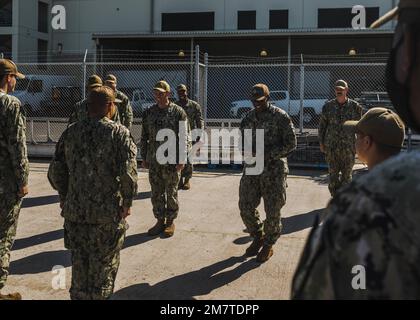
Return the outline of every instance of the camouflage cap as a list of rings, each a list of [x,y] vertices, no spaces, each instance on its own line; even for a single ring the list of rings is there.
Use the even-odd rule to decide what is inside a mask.
[[[270,94],[269,90],[266,84],[259,83],[255,85],[254,85],[252,89],[252,100],[259,101],[260,101],[269,96]]]
[[[346,81],[342,80],[337,80],[335,83],[335,88],[343,89],[343,90],[348,88],[348,85]]]
[[[105,78],[105,82],[107,82],[115,84],[117,83],[117,79],[116,76],[112,75],[113,74],[108,74]]]
[[[88,78],[88,82],[87,86],[92,89],[93,88],[97,87],[101,87],[103,84],[102,79],[97,75],[92,75]]]
[[[0,59],[0,76],[2,76],[10,74],[14,75],[19,79],[24,79],[25,77],[23,74],[18,72],[16,64],[12,61],[8,59]]]
[[[170,86],[166,81],[160,80],[162,81],[157,82],[154,87],[153,90],[157,90],[161,92],[170,92],[171,90]]]
[[[111,88],[104,86],[97,86],[92,89],[89,95],[89,102],[93,104],[99,105],[103,105],[111,102],[116,103],[121,103],[122,101],[116,98],[115,93]]]
[[[187,86],[185,84],[181,84],[177,86],[177,91],[187,91]]]
[[[344,123],[344,127],[348,132],[355,133],[359,132],[363,134],[371,136],[374,141],[384,145],[397,148],[401,148],[403,144],[405,135],[405,127],[403,122],[399,116],[394,112],[385,108],[378,107],[370,109],[359,121],[347,121]]]
[[[420,1],[418,0],[400,0],[398,6],[394,8],[385,14],[377,20],[371,24],[370,28],[374,29],[378,28],[382,26],[393,19],[397,19],[401,11],[401,10],[410,8],[414,9],[420,9]]]

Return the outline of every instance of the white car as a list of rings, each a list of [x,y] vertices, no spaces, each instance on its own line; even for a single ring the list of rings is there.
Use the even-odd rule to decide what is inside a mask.
[[[287,112],[290,116],[296,118],[300,116],[301,100],[291,100],[288,91],[270,91],[270,100],[273,104]],[[304,99],[303,102],[303,120],[304,124],[314,124],[321,113],[324,105],[327,101],[327,99]],[[230,111],[230,115],[234,118],[243,118],[247,112],[253,109],[253,104],[249,99],[247,100],[243,100],[233,101],[231,105]]]

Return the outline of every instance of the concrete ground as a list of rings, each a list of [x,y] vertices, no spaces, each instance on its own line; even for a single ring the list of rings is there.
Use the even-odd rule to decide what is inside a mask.
[[[315,217],[326,205],[329,199],[326,172],[316,171],[292,170],[288,179],[287,204],[282,210],[283,234],[274,248],[274,256],[264,264],[257,264],[254,258],[246,258],[242,256],[251,239],[246,235],[238,210],[238,190],[241,172],[228,170],[212,171],[202,169],[195,173],[190,191],[179,191],[180,213],[176,223],[176,232],[173,238],[148,237],[146,231],[155,223],[150,200],[150,189],[147,172],[139,171],[139,194],[132,210],[132,214],[128,219],[130,226],[121,256],[121,263],[116,282],[114,299],[288,299],[290,295],[291,281],[307,236]],[[22,293],[24,299],[69,299],[68,289],[71,277],[70,253],[63,246],[63,224],[56,193],[49,185],[46,175],[48,167],[48,162],[31,162],[30,193],[25,199],[21,212],[16,241],[12,252],[11,273],[3,293],[18,291]],[[59,274],[66,276],[60,278],[67,288],[53,288]],[[65,272],[52,271],[53,266],[65,266]]]

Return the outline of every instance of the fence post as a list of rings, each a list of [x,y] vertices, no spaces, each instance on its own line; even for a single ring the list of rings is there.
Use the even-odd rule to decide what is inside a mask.
[[[407,152],[410,152],[412,148],[412,132],[411,128],[408,128],[407,139]]]
[[[51,124],[49,119],[47,119],[47,142],[50,143],[54,142],[52,138],[51,137]]]
[[[301,135],[303,132],[303,121],[304,107],[303,105],[304,97],[305,75],[305,70],[303,58],[303,54],[301,54],[300,76],[300,116],[299,127]]]
[[[194,85],[194,96],[196,101],[199,101],[200,89],[200,82],[199,84],[200,77],[199,72],[200,54],[200,49],[198,44],[195,48],[195,66]]]
[[[289,96],[290,97],[291,92],[290,88],[291,80],[291,38],[289,35],[288,40],[288,58],[287,77],[287,88]],[[290,114],[290,99],[289,97],[288,106],[288,114]]]
[[[82,64],[83,70],[83,99],[86,99],[86,72],[87,74],[86,62],[88,51],[86,48],[83,62],[83,66]]]
[[[34,138],[34,120],[32,119],[30,119],[30,140],[31,144],[37,144],[37,143]]]
[[[208,53],[205,53],[204,58],[204,85],[203,100],[203,104],[204,122],[206,128],[207,120],[207,116],[208,108],[207,110],[208,92]]]

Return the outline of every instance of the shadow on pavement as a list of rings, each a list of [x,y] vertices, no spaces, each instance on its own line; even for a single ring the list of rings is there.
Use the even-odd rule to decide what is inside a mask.
[[[57,195],[51,195],[47,196],[43,196],[31,198],[24,198],[22,204],[22,208],[28,208],[53,204],[58,203],[59,203],[59,196]]]
[[[64,229],[52,231],[49,232],[25,238],[20,239],[16,239],[11,251],[25,249],[34,246],[57,240],[64,238]],[[160,236],[151,237],[147,235],[147,232],[144,233],[137,234],[131,235],[126,237],[123,248],[127,248],[133,246],[139,245],[144,243],[155,239]]]
[[[248,235],[248,236],[241,237],[234,240],[233,243],[237,245],[242,245],[246,244],[250,242],[252,242],[253,238],[252,237]]]
[[[214,290],[230,283],[241,277],[244,274],[261,266],[254,259],[248,260],[244,257],[232,257],[195,271],[180,275],[160,282],[152,286],[147,283],[141,283],[124,288],[118,291],[113,295],[112,299],[118,300],[123,299],[130,300],[137,299],[154,300],[159,299],[186,300],[190,300],[197,296],[205,295],[210,293]],[[233,266],[238,263],[242,263],[231,270],[223,272],[222,271]]]
[[[281,235],[285,235],[300,231],[309,228],[313,227],[316,216],[319,215],[319,221],[321,221],[322,215],[324,209],[317,209],[303,214],[286,217],[281,219],[283,228],[281,234]],[[243,245],[249,243],[254,239],[250,236],[244,236],[234,240],[233,243],[237,245]],[[246,230],[243,231],[246,232]]]
[[[147,232],[143,233],[137,234],[135,234],[128,236],[126,236],[123,247],[123,249],[134,246],[139,245],[158,238],[160,236],[148,236]]]
[[[64,236],[64,230],[62,229],[58,229],[60,230],[56,230],[41,234],[32,236],[30,237],[20,239],[16,239],[16,240],[12,248],[12,250],[19,250],[27,248],[33,246],[38,245],[52,241],[58,240],[63,238]]]
[[[142,192],[138,193],[134,199],[135,200],[142,200],[151,198],[151,191],[147,191],[149,192]]]
[[[322,215],[324,209],[317,209],[303,214],[282,218],[283,229],[281,235],[285,235],[300,231],[309,228],[313,227],[316,216],[319,215],[319,221],[321,221]]]
[[[71,266],[71,255],[70,251],[66,250],[59,250],[55,251],[42,252],[16,260],[12,261],[10,264],[10,274],[17,275],[31,274],[35,274],[52,271],[54,266],[60,266],[67,267]]]

